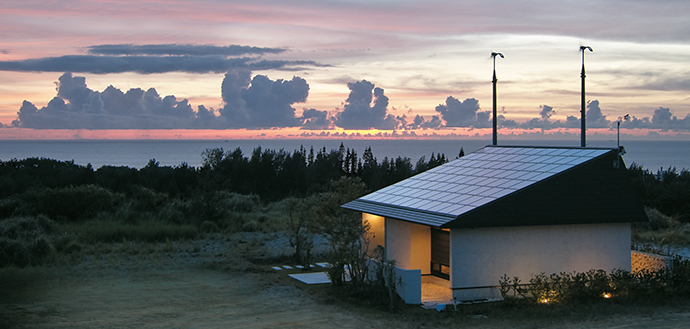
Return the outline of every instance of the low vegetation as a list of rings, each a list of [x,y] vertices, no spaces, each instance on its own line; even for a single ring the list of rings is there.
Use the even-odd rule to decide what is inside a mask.
[[[680,221],[680,216],[676,215],[670,216],[665,215],[658,210],[653,208],[645,208],[648,219],[648,222],[638,223],[634,223],[632,227],[632,235],[633,249],[659,254],[667,255],[671,255],[676,249],[690,245],[690,223]]]
[[[522,283],[519,277],[510,278],[506,274],[500,281],[500,290],[503,297],[508,303],[560,303],[581,304],[610,299],[620,302],[658,301],[673,298],[685,298],[690,297],[690,259],[679,256],[674,256],[670,267],[651,271],[643,271],[636,273],[624,270],[615,270],[610,273],[602,270],[592,270],[582,273],[563,273],[547,275],[543,273],[531,277],[528,282]]]

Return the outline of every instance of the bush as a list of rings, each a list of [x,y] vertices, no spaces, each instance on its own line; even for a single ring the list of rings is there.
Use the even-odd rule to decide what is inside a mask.
[[[245,213],[251,212],[255,210],[260,204],[260,200],[259,196],[255,195],[244,195],[236,193],[224,192],[219,192],[220,197],[224,199],[224,203],[228,209],[234,212]]]
[[[11,198],[0,199],[0,219],[8,218],[15,214],[16,209],[20,209],[22,206],[22,201],[15,197],[9,197]]]
[[[0,267],[12,265],[21,267],[37,265],[41,264],[46,256],[50,253],[51,247],[49,242],[47,236],[57,231],[57,225],[51,220],[44,216],[37,216],[35,217],[15,217],[0,221]]]
[[[68,221],[70,222],[81,221],[95,217],[100,212],[108,212],[113,211],[116,206],[122,202],[124,195],[114,193],[104,188],[93,185],[82,185],[82,186],[51,189],[49,188],[33,189],[25,192],[18,197],[23,201],[19,214],[33,216],[42,214],[58,221]]]
[[[679,256],[675,256],[671,267],[653,271],[643,271],[635,274],[625,270],[615,270],[608,274],[602,270],[592,270],[582,273],[568,273],[552,274],[548,276],[543,273],[533,276],[527,284],[520,284],[520,279],[516,277],[510,278],[505,274],[499,281],[501,293],[504,299],[513,302],[520,300],[532,303],[585,303],[592,302],[606,298],[614,298],[618,300],[640,300],[661,299],[676,296],[686,296],[690,294],[690,259]]]

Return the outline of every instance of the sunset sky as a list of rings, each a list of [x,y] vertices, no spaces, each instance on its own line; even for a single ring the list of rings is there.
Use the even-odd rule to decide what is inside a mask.
[[[500,138],[550,138],[579,140],[581,45],[591,46],[594,51],[585,53],[588,111],[588,137],[596,139],[615,139],[617,121],[629,113],[631,120],[621,122],[621,132],[626,138],[690,140],[690,2],[684,0],[664,1],[357,1],[227,1],[217,0],[177,1],[147,0],[31,1],[0,2],[0,139],[107,139],[364,138],[491,138],[492,83],[492,52],[502,52],[506,58],[496,58]]]

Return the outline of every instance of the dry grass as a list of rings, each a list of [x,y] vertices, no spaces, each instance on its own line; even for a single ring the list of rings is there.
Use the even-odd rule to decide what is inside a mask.
[[[195,238],[198,234],[197,228],[192,225],[181,225],[158,222],[142,222],[133,224],[114,221],[90,221],[80,224],[67,224],[62,226],[63,234],[76,236],[82,241],[86,243],[104,242],[133,241],[156,242],[162,242],[168,240],[182,240]]]
[[[388,313],[386,307],[375,307],[327,285],[306,285],[287,277],[287,271],[272,271],[270,266],[285,265],[285,261],[247,261],[265,251],[258,251],[270,244],[271,235],[241,234],[230,236],[218,234],[192,240],[153,242],[132,241],[86,244],[70,253],[56,253],[51,265],[23,268],[9,267],[0,270],[0,318],[15,309],[10,305],[18,305],[24,312],[11,314],[12,323],[0,321],[0,327],[10,328],[26,321],[34,321],[32,327],[51,328],[60,323],[78,327],[88,327],[95,311],[102,315],[99,326],[114,327],[132,320],[133,314],[150,314],[172,299],[178,309],[176,318],[158,319],[174,326],[193,323],[198,327],[312,327],[316,328],[349,327],[353,328],[374,327],[415,328],[452,327],[475,328],[605,328],[616,322],[619,326],[682,327],[687,324],[689,301],[682,299],[659,301],[652,305],[643,302],[622,304],[612,300],[577,306],[553,305],[513,305],[502,303],[463,305],[441,313],[410,304],[394,313]],[[80,302],[113,298],[122,302],[101,303],[98,310]],[[137,304],[124,310],[115,306]],[[229,312],[237,316],[230,318],[221,316]],[[55,310],[38,316],[44,309]],[[119,291],[128,291],[128,296],[120,295]],[[77,288],[79,294],[68,294]],[[75,310],[67,314],[60,310]]]
[[[677,216],[668,216],[653,208],[647,208],[646,211],[649,221],[645,223],[635,223],[632,228],[632,240],[633,244],[646,251],[660,253],[670,255],[677,247],[690,245],[690,223],[682,223]]]

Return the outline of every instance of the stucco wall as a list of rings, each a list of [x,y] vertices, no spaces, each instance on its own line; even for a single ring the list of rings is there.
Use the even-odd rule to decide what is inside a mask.
[[[431,248],[431,232],[430,227],[403,221],[387,218],[385,219],[385,233],[386,259],[396,261],[396,266],[405,269],[417,269],[421,270],[421,274],[430,274]]]
[[[421,293],[422,276],[420,270],[416,269],[409,270],[396,267],[394,271],[394,274],[396,278],[396,290],[399,296],[408,304],[421,304]],[[381,265],[378,261],[370,259],[367,262],[369,269],[368,275],[371,280],[376,280],[377,270]]]
[[[410,224],[411,236],[411,256],[410,269],[417,269],[421,270],[421,274],[431,274],[431,228],[428,226],[414,224]]]
[[[369,228],[370,240],[368,248],[368,253],[371,255],[374,250],[378,245],[385,246],[385,218],[383,217],[370,214],[366,213],[362,213],[362,217],[363,223],[368,224]]]
[[[505,274],[511,277],[518,276],[525,283],[532,275],[543,272],[547,274],[572,271],[583,272],[592,269],[602,269],[609,271],[617,268],[629,270],[631,265],[630,250],[630,224],[616,224],[563,225],[462,229],[451,229],[451,287],[456,289],[453,294],[460,299],[485,298],[496,293],[480,293],[476,291],[457,289],[464,288],[498,286],[500,278]]]

